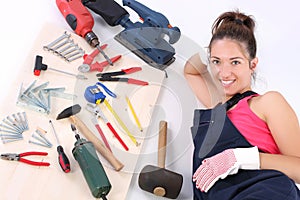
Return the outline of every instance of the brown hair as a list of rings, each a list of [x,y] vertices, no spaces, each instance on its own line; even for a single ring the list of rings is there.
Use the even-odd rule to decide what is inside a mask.
[[[256,57],[257,46],[256,45],[256,40],[254,34],[255,23],[252,17],[253,16],[248,16],[242,13],[241,14],[238,10],[236,11],[222,13],[215,21],[212,27],[212,36],[211,40],[209,44],[209,52],[211,51],[211,47],[212,43],[216,40],[225,39],[223,38],[235,40],[245,45],[246,49],[247,52],[251,60]]]

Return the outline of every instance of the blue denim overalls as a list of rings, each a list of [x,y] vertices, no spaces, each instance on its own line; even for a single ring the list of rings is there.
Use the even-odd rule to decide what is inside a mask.
[[[230,175],[224,179],[219,179],[207,193],[202,192],[195,187],[195,183],[193,183],[194,196],[194,200],[266,200],[300,200],[300,193],[295,183],[284,174],[275,170],[240,170],[236,175]],[[246,93],[236,95],[226,103],[217,105],[214,109],[196,110],[195,109],[193,127],[191,127],[194,144],[193,167],[193,174],[200,165],[203,159],[210,157],[223,151],[230,148],[245,147],[251,147],[252,145],[244,138],[226,115],[227,110],[241,99],[255,93],[251,91],[244,92]]]

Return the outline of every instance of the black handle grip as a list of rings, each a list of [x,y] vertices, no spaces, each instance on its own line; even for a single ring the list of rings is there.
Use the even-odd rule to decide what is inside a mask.
[[[71,168],[70,170],[70,164],[69,160],[64,151],[62,146],[58,146],[57,148],[58,156],[59,163],[63,171],[66,173],[70,172]]]
[[[110,26],[114,26],[118,25],[118,22],[125,16],[130,14],[121,6],[116,2],[113,0],[96,0],[90,1],[82,0],[82,3],[87,7],[97,14],[101,16]]]

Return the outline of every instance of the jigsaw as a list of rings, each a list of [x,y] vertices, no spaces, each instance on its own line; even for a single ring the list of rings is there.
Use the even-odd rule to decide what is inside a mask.
[[[164,15],[149,8],[135,0],[123,0],[123,6],[127,6],[136,12],[143,21],[144,22],[132,22],[130,19],[130,14],[121,6],[113,0],[82,0],[82,3],[88,8],[100,16],[111,26],[121,25],[125,29],[118,34],[114,38],[123,45],[150,65],[156,68],[163,70],[175,61],[175,49],[171,46],[180,39],[181,33],[179,27],[172,27],[169,22],[169,21]],[[165,35],[169,36],[169,41],[165,40]]]

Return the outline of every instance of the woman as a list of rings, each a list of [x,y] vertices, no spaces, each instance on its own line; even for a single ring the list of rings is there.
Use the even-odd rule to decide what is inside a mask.
[[[204,65],[198,53],[192,56],[185,65],[184,74],[190,86],[201,103],[209,109],[196,110],[192,130],[195,148],[193,166],[194,198],[199,199],[283,199],[300,199],[300,194],[295,182],[300,184],[300,135],[298,118],[293,110],[283,96],[278,92],[270,91],[260,95],[252,92],[251,84],[255,76],[258,60],[256,56],[256,40],[254,34],[255,23],[252,17],[237,11],[224,13],[217,18],[212,29],[212,37],[208,47],[208,59],[209,67]]]

